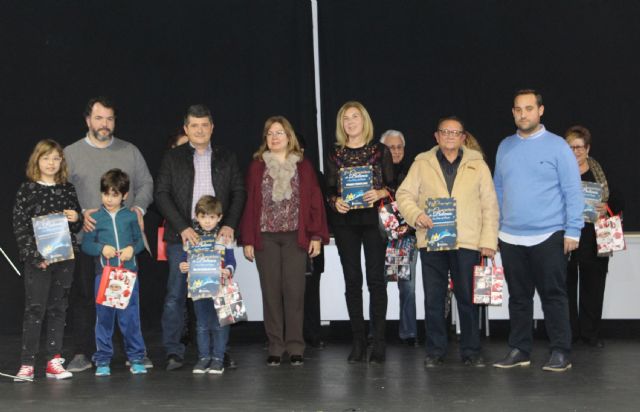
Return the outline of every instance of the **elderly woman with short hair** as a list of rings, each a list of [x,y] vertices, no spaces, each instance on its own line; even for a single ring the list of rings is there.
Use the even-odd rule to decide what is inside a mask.
[[[574,343],[581,339],[589,345],[600,348],[605,346],[599,336],[608,263],[608,257],[598,257],[597,252],[596,235],[593,223],[585,222],[581,234],[578,248],[571,252],[567,274],[567,285],[569,301],[570,318]],[[623,210],[623,200],[612,191],[610,183],[601,166],[597,161],[589,156],[591,145],[591,134],[588,129],[579,124],[568,129],[564,137],[570,146],[577,160],[581,176],[582,182],[596,182],[602,185],[602,201],[596,208],[599,215],[605,215],[607,202],[615,214]]]

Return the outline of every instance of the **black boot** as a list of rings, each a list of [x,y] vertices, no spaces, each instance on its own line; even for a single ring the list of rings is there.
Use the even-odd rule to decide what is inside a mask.
[[[355,363],[362,362],[366,360],[366,341],[363,336],[356,338],[354,337],[353,343],[352,350],[348,357],[348,363]]]
[[[371,310],[373,325],[373,344],[371,353],[369,359],[369,363],[384,363],[386,358],[386,346],[385,342],[386,324],[387,297],[386,288],[381,290],[377,289],[371,292]]]

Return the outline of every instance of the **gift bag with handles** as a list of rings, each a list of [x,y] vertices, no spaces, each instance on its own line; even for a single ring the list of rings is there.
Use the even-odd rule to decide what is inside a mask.
[[[229,325],[248,320],[246,308],[237,283],[230,279],[228,280],[223,278],[222,283],[219,288],[217,295],[213,298],[214,302],[214,306],[221,326]]]
[[[594,225],[596,234],[597,252],[598,256],[611,256],[614,252],[624,250],[626,249],[621,216],[613,214],[608,204],[606,207],[609,216],[604,216],[598,219]]]
[[[101,305],[118,309],[124,309],[128,306],[137,278],[137,273],[123,267],[122,263],[118,266],[112,266],[108,264],[104,266],[98,290],[96,296],[96,303]]]
[[[480,265],[474,266],[473,277],[473,304],[479,304],[499,306],[503,304],[504,271],[503,268],[495,264],[495,260],[482,257]]]
[[[409,226],[399,212],[396,202],[390,194],[387,198],[391,201],[384,202],[385,199],[381,199],[378,207],[379,223],[380,230],[383,235],[390,240],[394,240],[402,238],[408,233],[410,228]]]

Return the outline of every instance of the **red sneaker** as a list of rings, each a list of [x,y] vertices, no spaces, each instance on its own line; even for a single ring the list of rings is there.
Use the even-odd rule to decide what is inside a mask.
[[[63,366],[65,359],[61,358],[59,354],[54,356],[47,364],[46,374],[47,378],[54,378],[58,380],[71,378],[73,376],[71,372],[66,371],[66,370]]]
[[[33,366],[25,365],[21,365],[20,369],[14,379],[14,382],[32,382],[34,377],[34,368]]]

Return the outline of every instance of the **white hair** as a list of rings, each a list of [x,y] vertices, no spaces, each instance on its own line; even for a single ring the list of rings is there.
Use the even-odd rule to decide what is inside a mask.
[[[396,136],[400,137],[403,146],[407,146],[406,145],[405,139],[403,133],[397,130],[389,129],[382,134],[380,139],[380,143],[385,144],[387,137],[392,136]]]

